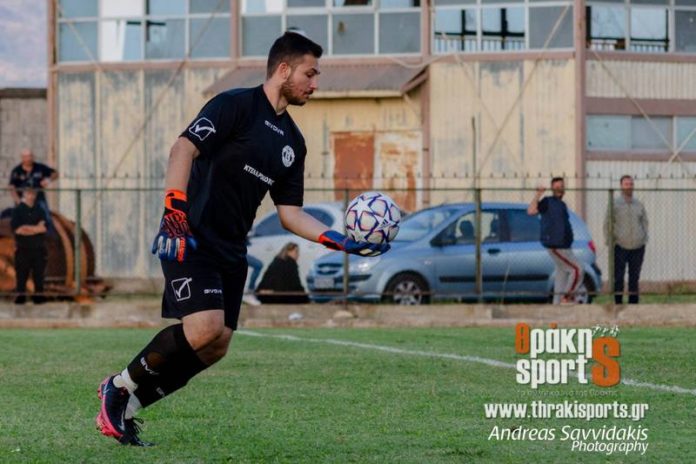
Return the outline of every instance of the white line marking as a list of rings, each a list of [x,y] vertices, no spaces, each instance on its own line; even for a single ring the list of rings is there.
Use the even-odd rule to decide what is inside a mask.
[[[381,345],[370,344],[354,342],[344,340],[307,338],[290,335],[278,335],[266,334],[245,330],[239,330],[237,334],[257,337],[274,338],[291,341],[328,344],[380,351],[397,354],[406,355],[456,360],[482,364],[495,367],[515,369],[516,365],[514,364],[477,356],[461,355],[428,351],[412,350],[403,349]],[[624,378],[622,384],[633,387],[650,389],[652,390],[672,393],[687,394],[696,396],[696,389],[690,389],[682,387],[669,385],[656,384]]]

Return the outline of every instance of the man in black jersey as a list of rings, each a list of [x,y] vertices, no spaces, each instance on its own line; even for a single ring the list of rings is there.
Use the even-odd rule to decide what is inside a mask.
[[[116,438],[122,444],[149,446],[138,437],[140,429],[135,417],[136,412],[186,385],[189,380],[225,355],[237,323],[247,270],[245,239],[252,225],[257,209],[266,193],[270,192],[283,226],[300,237],[324,244],[329,248],[366,256],[375,256],[388,250],[390,246],[356,242],[329,228],[303,211],[303,184],[306,149],[303,137],[286,110],[287,105],[304,105],[316,89],[322,48],[300,33],[288,32],[275,41],[269,52],[266,83],[255,88],[228,90],[211,99],[176,141],[170,153],[165,185],[165,206],[159,232],[153,245],[153,252],[160,257],[165,278],[162,312],[164,317],[181,319],[182,323],[169,326],[157,334],[121,373],[107,377],[97,389],[102,405],[95,422],[102,434]]]

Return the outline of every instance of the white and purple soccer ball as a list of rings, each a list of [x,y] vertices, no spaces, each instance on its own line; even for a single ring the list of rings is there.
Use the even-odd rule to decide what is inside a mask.
[[[347,235],[352,239],[358,242],[368,242],[378,244],[387,243],[393,240],[398,234],[401,217],[401,211],[394,201],[388,196],[380,192],[367,192],[359,195],[351,201],[345,213],[345,220]]]

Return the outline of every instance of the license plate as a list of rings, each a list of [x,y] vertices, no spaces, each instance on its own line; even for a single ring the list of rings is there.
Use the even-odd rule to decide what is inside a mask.
[[[316,289],[324,289],[333,288],[334,284],[334,279],[331,277],[315,277],[314,285]]]

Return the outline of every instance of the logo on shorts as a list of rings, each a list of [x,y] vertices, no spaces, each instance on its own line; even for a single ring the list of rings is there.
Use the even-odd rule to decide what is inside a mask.
[[[206,294],[222,294],[222,290],[217,288],[213,288],[211,289],[204,289],[203,293]]]
[[[285,167],[290,167],[294,161],[295,157],[294,150],[288,145],[286,145],[282,150],[282,161]]]
[[[189,299],[191,296],[190,283],[192,280],[192,278],[182,278],[171,281],[171,285],[175,295],[176,301],[181,301]]]
[[[197,120],[189,127],[188,131],[202,141],[203,141],[212,133],[216,133],[213,123],[209,119],[202,117]]]

